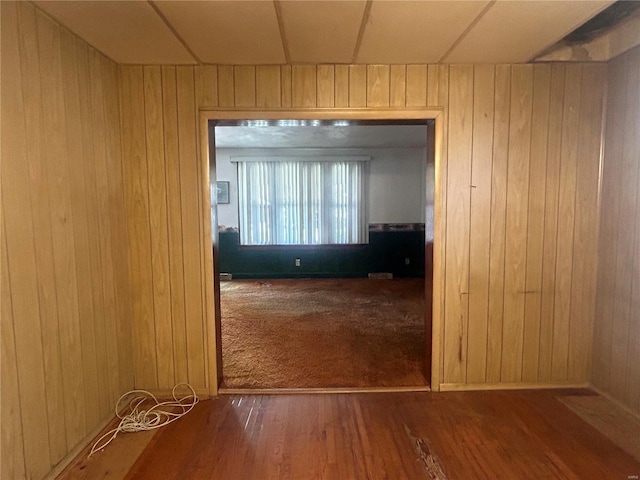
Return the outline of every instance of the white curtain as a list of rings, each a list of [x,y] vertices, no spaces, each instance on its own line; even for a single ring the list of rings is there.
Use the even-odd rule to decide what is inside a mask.
[[[366,162],[356,161],[239,161],[238,165],[240,240],[242,245],[338,244],[358,244],[367,242],[365,180]]]

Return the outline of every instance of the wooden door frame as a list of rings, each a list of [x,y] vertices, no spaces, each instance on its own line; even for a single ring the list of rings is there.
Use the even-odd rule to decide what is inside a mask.
[[[221,108],[201,108],[199,114],[201,229],[201,261],[204,277],[203,290],[205,324],[206,372],[210,397],[218,395],[222,372],[221,322],[220,315],[220,285],[217,254],[213,249],[210,184],[210,150],[209,121],[230,120],[353,120],[431,120],[435,122],[434,157],[435,168],[433,266],[433,297],[431,317],[431,357],[424,360],[431,365],[431,389],[439,392],[442,379],[443,367],[444,288],[446,195],[446,158],[444,154],[444,127],[445,119],[444,108],[425,108],[399,109],[388,108],[384,109],[356,108],[350,109],[324,108],[237,109]]]

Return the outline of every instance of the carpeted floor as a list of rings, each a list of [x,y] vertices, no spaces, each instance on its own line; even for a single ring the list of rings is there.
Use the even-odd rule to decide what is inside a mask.
[[[426,386],[427,382],[423,373],[425,353],[424,316],[424,279],[371,280],[367,279],[283,279],[279,280],[235,280],[221,283],[223,372],[225,388],[309,388]]]

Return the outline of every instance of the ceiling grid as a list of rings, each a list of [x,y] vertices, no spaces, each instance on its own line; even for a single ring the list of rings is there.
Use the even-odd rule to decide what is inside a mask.
[[[114,61],[121,64],[172,65],[213,64],[228,65],[329,64],[392,64],[479,63],[526,63],[613,3],[613,0],[558,0],[536,1],[484,0],[297,0],[194,1],[123,0],[116,1],[49,0],[34,2],[37,6]]]

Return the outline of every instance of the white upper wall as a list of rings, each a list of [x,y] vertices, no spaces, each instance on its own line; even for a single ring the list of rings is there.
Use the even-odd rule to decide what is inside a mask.
[[[363,155],[371,157],[369,164],[368,191],[368,223],[425,223],[426,175],[426,148],[380,148],[378,149],[305,149],[304,153],[310,155]],[[218,225],[228,227],[238,227],[238,189],[236,164],[230,162],[230,156],[283,155],[297,155],[301,150],[289,149],[234,149],[218,148],[216,154],[217,181],[229,181],[230,203],[218,205]],[[211,180],[215,181],[212,174]]]

